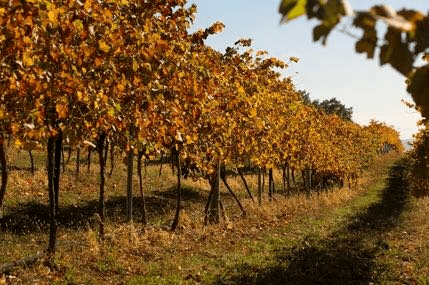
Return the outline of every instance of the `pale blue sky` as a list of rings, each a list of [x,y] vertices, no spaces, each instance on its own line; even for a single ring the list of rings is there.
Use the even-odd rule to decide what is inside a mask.
[[[367,124],[370,119],[375,119],[393,126],[400,132],[401,138],[410,138],[417,130],[416,122],[420,119],[419,114],[404,105],[400,99],[411,101],[411,97],[406,93],[405,78],[389,66],[380,67],[377,59],[368,61],[364,55],[355,53],[354,46],[355,40],[337,31],[333,32],[329,37],[327,46],[312,42],[312,29],[317,22],[309,22],[304,17],[279,26],[280,16],[277,11],[280,0],[189,0],[189,3],[195,3],[198,7],[197,19],[194,24],[194,28],[204,28],[217,21],[223,22],[226,26],[222,33],[211,37],[206,43],[223,52],[227,46],[231,46],[238,38],[253,38],[254,50],[266,50],[271,55],[286,60],[292,55],[301,59],[298,63],[291,64],[284,74],[292,77],[298,89],[304,89],[308,91],[313,99],[325,99],[336,97],[348,107],[353,107],[353,120],[361,124]],[[355,10],[364,9],[379,3],[386,3],[397,9],[406,7],[420,10],[425,12],[429,11],[429,1],[421,0],[397,1],[399,0],[369,1],[348,0]],[[360,35],[359,30],[350,30],[355,34]]]

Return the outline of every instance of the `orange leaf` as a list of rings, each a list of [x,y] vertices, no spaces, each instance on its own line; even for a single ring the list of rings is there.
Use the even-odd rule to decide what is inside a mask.
[[[120,82],[117,86],[118,90],[121,92],[123,92],[125,90],[125,86],[121,83]]]

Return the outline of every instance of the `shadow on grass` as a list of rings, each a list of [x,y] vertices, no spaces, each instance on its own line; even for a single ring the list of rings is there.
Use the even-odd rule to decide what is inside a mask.
[[[400,216],[406,207],[408,199],[408,186],[405,176],[408,165],[407,160],[399,160],[390,170],[389,177],[380,199],[358,214],[349,218],[345,225],[336,230],[327,239],[322,240],[316,236],[308,236],[297,246],[279,249],[273,253],[274,259],[266,268],[253,268],[248,264],[231,270],[214,283],[218,284],[361,284],[377,283],[377,276],[389,269],[375,262],[375,256],[383,250],[388,250],[389,246],[387,242],[383,241],[383,233],[393,229],[400,221]]]
[[[49,228],[49,205],[40,203],[36,201],[31,201],[8,209],[6,215],[0,218],[0,231],[21,235],[38,232],[48,232]],[[95,215],[98,211],[98,200],[93,200],[74,205],[68,205],[64,207],[60,207],[60,212],[58,218],[58,224],[60,228],[65,228],[75,230],[80,230],[85,227],[96,225]],[[164,191],[159,191],[145,197],[145,205],[147,215],[163,219],[169,222],[173,217],[168,217],[167,213],[176,207],[176,188],[172,187]],[[115,221],[124,222],[126,214],[126,196],[112,197],[105,202],[106,218]],[[207,198],[207,193],[194,188],[184,186],[182,189],[182,207],[186,208],[192,203],[199,203],[203,204]],[[139,222],[142,216],[142,201],[141,197],[134,197],[133,202],[133,213],[134,221]]]

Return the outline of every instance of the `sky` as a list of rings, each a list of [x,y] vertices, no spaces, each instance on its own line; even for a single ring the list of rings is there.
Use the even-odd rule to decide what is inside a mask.
[[[298,90],[305,90],[310,93],[310,98],[322,100],[335,97],[348,107],[353,107],[353,120],[359,124],[366,125],[372,119],[383,122],[399,131],[401,139],[409,139],[418,131],[417,122],[420,118],[419,113],[405,106],[401,99],[412,102],[411,96],[406,91],[405,78],[388,65],[380,67],[378,59],[368,60],[364,54],[357,54],[354,47],[356,40],[339,31],[332,32],[328,38],[326,46],[312,41],[312,29],[318,22],[308,21],[304,16],[285,24],[280,24],[281,15],[277,12],[280,0],[189,0],[189,4],[194,3],[198,6],[197,16],[193,29],[209,27],[213,23],[219,21],[225,23],[225,30],[221,33],[210,37],[206,43],[219,51],[224,51],[226,47],[231,46],[240,38],[251,38],[253,42],[253,50],[266,50],[270,55],[288,62],[291,56],[298,57],[300,62],[290,64],[288,69],[283,72],[284,76],[292,78]],[[411,0],[407,1],[391,0],[376,1],[366,0],[348,0],[354,10],[362,10],[381,3],[385,3],[396,9],[406,8],[419,10],[426,13],[429,9],[429,0]],[[350,20],[346,20],[342,25],[346,25],[353,34],[360,36],[361,32],[350,27]],[[382,24],[379,29],[384,29]]]

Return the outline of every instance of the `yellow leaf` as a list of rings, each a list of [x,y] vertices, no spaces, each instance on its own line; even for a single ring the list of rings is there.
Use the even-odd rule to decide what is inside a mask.
[[[68,112],[68,108],[66,104],[62,103],[58,103],[57,105],[56,103],[56,110],[58,114],[58,117],[61,119],[66,118]]]
[[[138,70],[139,66],[136,60],[133,60],[133,66],[132,67],[135,73],[137,70]]]
[[[0,119],[3,119],[4,118],[4,114],[3,110],[0,109]]]
[[[251,117],[255,117],[257,114],[257,110],[255,108],[251,108],[253,109],[250,109],[250,114],[249,112],[250,116]]]
[[[77,30],[78,32],[79,30],[79,32],[83,30],[83,23],[82,21],[78,19],[79,20],[75,20],[73,23]]]
[[[109,9],[105,9],[103,13],[103,15],[107,18],[112,18],[112,14],[110,10]]]
[[[91,9],[92,5],[92,0],[86,0],[86,1],[84,5],[84,9],[88,11]]]
[[[24,20],[24,24],[27,25],[31,26],[32,28],[33,24],[32,16],[26,16],[28,17]]]
[[[24,43],[29,44],[31,44],[31,39],[30,38],[26,36],[26,37],[23,38]]]
[[[245,89],[241,86],[240,85],[237,89],[238,93],[242,95],[243,94],[245,94]]]
[[[33,60],[32,58],[28,53],[24,52],[23,55],[23,62],[25,66],[32,66],[33,64]]]
[[[262,130],[264,127],[263,121],[258,119],[255,124],[255,126],[256,126],[258,130]],[[256,114],[255,115],[256,117]]]
[[[284,17],[280,20],[283,22],[284,21],[289,21],[298,17],[302,15],[305,15],[306,11],[306,5],[307,1],[305,0],[299,0],[295,1],[287,0],[283,0],[280,5],[279,10],[279,11],[283,16]]]
[[[54,10],[52,10],[48,12],[48,17],[51,22],[55,23],[57,21],[57,17],[56,14]]]
[[[52,22],[53,26],[57,26],[59,24],[58,17],[58,13],[62,10],[60,9],[56,9],[56,7],[54,6],[52,6],[50,11],[48,13],[48,18],[51,24]]]
[[[23,145],[21,141],[18,139],[16,139],[15,142],[15,144],[18,148],[22,146]]]
[[[15,38],[20,38],[21,36],[21,32],[17,29],[14,30],[15,36]]]
[[[99,45],[99,49],[107,53],[108,51],[109,53],[110,47],[102,40],[100,40],[98,41]]]

